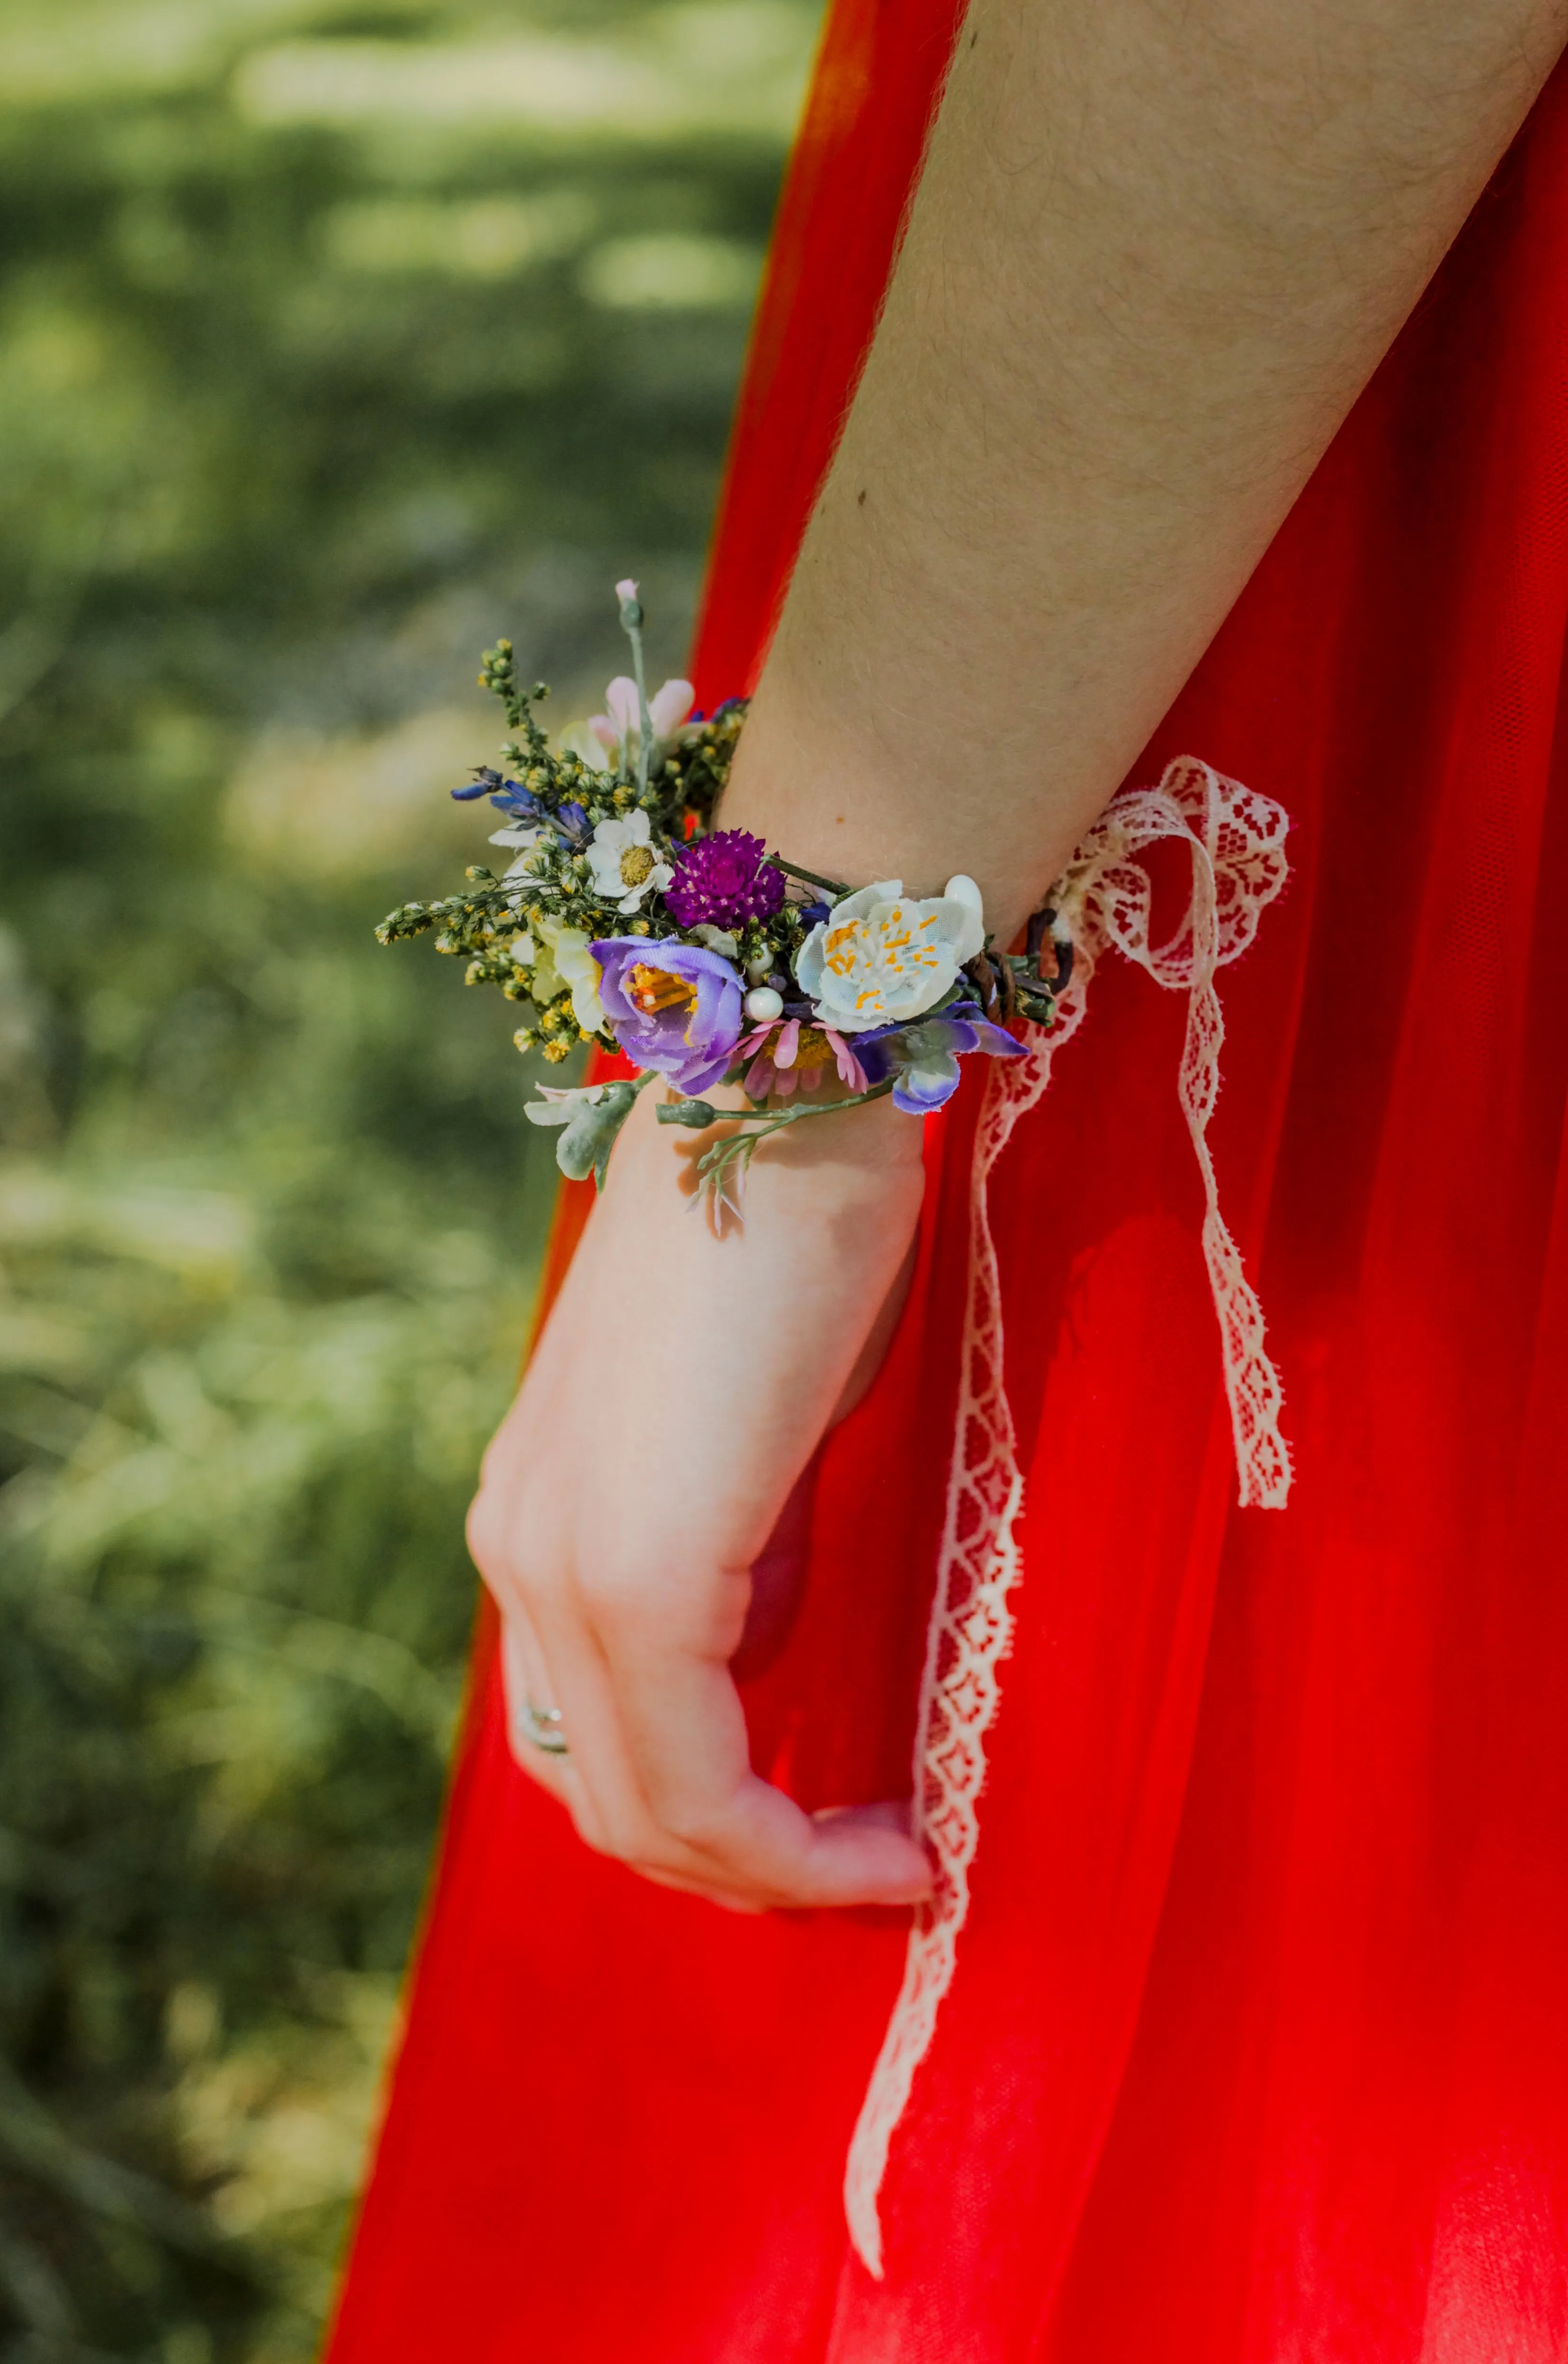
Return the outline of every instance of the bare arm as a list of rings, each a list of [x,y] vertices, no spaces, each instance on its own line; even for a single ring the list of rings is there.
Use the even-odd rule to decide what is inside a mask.
[[[934,889],[957,868],[981,879],[992,928],[1005,938],[1059,868],[1167,706],[1440,256],[1568,33],[1566,0],[974,0],[882,328],[805,550],[751,720],[725,816],[829,875]],[[563,1800],[588,1841],[660,1879],[743,1906],[910,1899],[927,1883],[923,1857],[884,1813],[817,1823],[752,1775],[728,1664],[745,1621],[750,1569],[896,1288],[920,1200],[919,1128],[884,1101],[784,1137],[757,1159],[744,1233],[718,1240],[692,1222],[677,1183],[684,1145],[655,1127],[644,1095],[522,1391],[489,1453],[470,1535],[507,1622],[509,1693],[520,1760]],[[541,1756],[527,1739],[523,1694],[559,1711],[571,1756]],[[921,759],[935,707],[961,766],[934,782]]]
[[[752,716],[727,817],[845,879],[895,876],[927,893],[961,867],[978,876],[1001,934],[1021,920],[1109,797],[1186,676],[1454,235],[1568,35],[1562,0],[973,0],[877,340],[804,551]],[[959,768],[937,784],[923,767],[935,704],[953,735]]]

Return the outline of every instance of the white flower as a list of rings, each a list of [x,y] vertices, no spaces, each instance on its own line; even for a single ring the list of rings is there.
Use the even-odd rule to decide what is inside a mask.
[[[595,890],[605,900],[613,901],[620,913],[628,914],[638,910],[650,890],[664,891],[673,880],[673,867],[660,859],[651,845],[649,814],[639,808],[623,819],[608,819],[599,824],[586,850]]]
[[[517,822],[490,834],[489,843],[516,850],[517,857],[505,875],[508,877],[522,875],[527,855],[539,842],[545,832],[539,825]]]
[[[573,722],[559,735],[558,744],[562,753],[573,755],[591,769],[603,775],[614,770],[616,743],[613,733],[608,750],[599,737],[596,723],[606,719],[601,717],[592,721],[584,719]]]
[[[606,694],[606,713],[592,717],[588,728],[606,753],[618,758],[624,749],[628,753],[640,732],[639,700],[635,680],[619,675],[609,683]],[[666,680],[649,700],[649,713],[656,740],[668,740],[688,716],[695,699],[694,685],[683,679]]]
[[[984,930],[978,890],[968,878],[953,878],[941,898],[905,898],[900,880],[878,882],[841,900],[807,936],[795,959],[795,973],[803,990],[813,999],[818,1022],[847,1033],[917,1016],[931,1008],[954,982],[962,965],[984,948]]]
[[[565,1125],[571,1121],[582,1109],[599,1106],[606,1087],[601,1083],[587,1087],[560,1088],[540,1085],[536,1087],[539,1098],[525,1104],[525,1116],[534,1124],[543,1126]]]
[[[581,1031],[591,1033],[603,1030],[607,1022],[598,991],[602,970],[588,948],[592,940],[588,932],[540,916],[533,924],[541,943],[534,957],[531,998],[539,1008],[556,998],[562,990],[571,990],[574,1017]]]
[[[538,958],[538,950],[529,932],[524,931],[514,938],[510,946],[510,954],[515,964],[521,967],[530,967]]]

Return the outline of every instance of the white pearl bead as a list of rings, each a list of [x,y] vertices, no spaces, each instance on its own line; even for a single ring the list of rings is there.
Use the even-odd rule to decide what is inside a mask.
[[[943,891],[944,898],[966,903],[977,912],[983,911],[983,898],[976,882],[965,874],[957,874],[947,882]]]
[[[769,1022],[782,1016],[784,1009],[783,998],[776,989],[764,986],[752,988],[746,996],[744,1007],[748,1016],[758,1022]]]

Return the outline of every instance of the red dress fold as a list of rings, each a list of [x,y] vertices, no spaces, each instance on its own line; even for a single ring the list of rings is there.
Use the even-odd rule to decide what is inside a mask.
[[[1229,1217],[1267,1312],[1297,1475],[1284,1511],[1239,1511],[1196,1176],[1175,1087],[1184,1009],[1112,954],[1043,1101],[1021,1120],[990,1186],[1023,1491],[1020,1578],[957,1970],[893,2145],[881,2202],[887,2271],[875,2282],[848,2247],[840,2191],[846,2150],[899,1981],[906,1932],[894,1914],[727,1916],[594,1857],[508,1758],[495,1682],[484,1675],[455,1785],[402,2049],[328,2354],[348,2364],[1559,2364],[1568,2347],[1568,793],[1561,719],[1568,600],[1568,80],[1560,72],[1139,767],[1140,783],[1189,750],[1289,809],[1291,879],[1244,958],[1224,973],[1224,1087],[1210,1135]],[[738,427],[696,663],[705,704],[750,682],[873,323],[953,28],[951,0],[840,0],[792,173]],[[906,1790],[958,1387],[977,1077],[928,1130],[929,1187],[917,1285],[882,1377],[825,1451],[805,1605],[784,1655],[749,1693],[756,1761],[810,1806]]]

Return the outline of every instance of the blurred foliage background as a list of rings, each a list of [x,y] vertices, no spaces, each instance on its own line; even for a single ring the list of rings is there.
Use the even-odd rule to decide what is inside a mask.
[[[391,901],[453,885],[484,832],[444,792],[495,750],[498,716],[472,685],[478,649],[505,630],[568,719],[622,663],[610,581],[642,578],[656,667],[680,669],[760,259],[816,28],[817,0],[531,0],[483,12],[458,0],[6,0],[0,49],[0,2358],[285,2364],[314,2353],[356,2180],[439,1811],[474,1592],[460,1527],[479,1451],[507,1395],[550,1200],[551,1139],[528,1128],[506,1010],[420,946],[382,953],[369,931]]]

